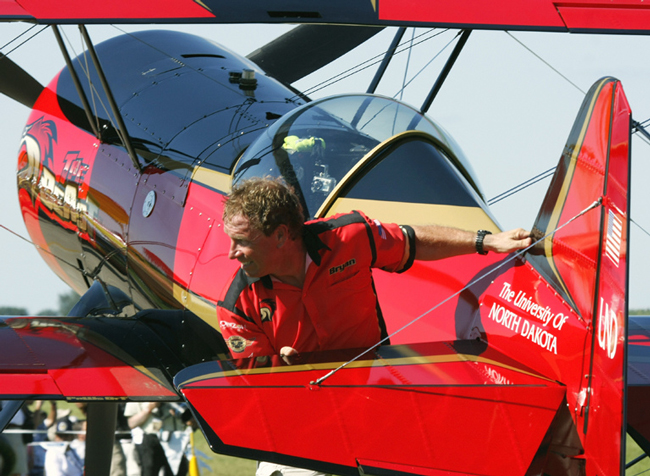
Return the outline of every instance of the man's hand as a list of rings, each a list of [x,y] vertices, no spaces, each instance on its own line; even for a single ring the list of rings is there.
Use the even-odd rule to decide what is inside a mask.
[[[530,232],[520,228],[512,230],[506,231],[497,234],[487,235],[484,237],[483,247],[486,251],[490,251],[500,253],[510,253],[527,247],[532,244],[532,239],[530,236]]]
[[[280,355],[285,362],[289,365],[293,365],[292,364],[295,360],[295,359],[299,357],[299,354],[297,350],[293,348],[288,346],[283,346],[280,351]]]

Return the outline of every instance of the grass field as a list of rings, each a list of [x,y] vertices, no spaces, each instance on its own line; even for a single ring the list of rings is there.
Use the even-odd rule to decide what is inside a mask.
[[[251,460],[231,457],[212,453],[208,446],[207,442],[200,431],[195,431],[195,443],[196,449],[200,451],[211,459],[203,462],[207,463],[210,469],[200,468],[200,472],[201,476],[254,476],[256,468],[256,462]]]

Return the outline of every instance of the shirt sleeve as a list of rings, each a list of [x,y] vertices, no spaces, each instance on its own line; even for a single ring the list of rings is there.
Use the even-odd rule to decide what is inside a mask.
[[[273,355],[277,353],[266,335],[253,319],[242,316],[235,310],[231,310],[223,306],[221,301],[217,307],[217,316],[222,335],[231,352],[232,357],[236,359],[243,358]]]
[[[375,255],[374,266],[390,272],[402,272],[409,268],[413,261],[410,257],[415,251],[414,243],[410,246],[410,241],[409,227],[402,227],[393,223],[383,223],[378,220],[369,218],[363,215],[366,221],[369,232],[371,236],[371,246]]]

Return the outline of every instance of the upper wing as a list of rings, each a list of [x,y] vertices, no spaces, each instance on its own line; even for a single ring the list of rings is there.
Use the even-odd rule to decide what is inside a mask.
[[[252,0],[172,0],[165,2],[150,0],[131,1],[127,0],[114,0],[110,2],[71,0],[64,2],[53,2],[45,0],[2,0],[0,4],[0,19],[34,21],[41,23],[113,23],[141,21],[185,23],[198,22],[233,23],[317,23],[371,25],[405,25],[481,29],[509,29],[547,31],[643,33],[650,31],[650,7],[641,0],[574,0],[567,2],[547,0],[524,1],[520,0],[502,0],[498,2],[471,0],[461,2],[418,0],[333,0],[315,3],[302,0],[262,1]]]

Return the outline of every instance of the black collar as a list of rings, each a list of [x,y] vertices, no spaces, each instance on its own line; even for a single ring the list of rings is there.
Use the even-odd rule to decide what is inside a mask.
[[[327,249],[325,250],[332,251],[319,237],[311,225],[304,225],[303,228],[303,234],[302,238],[308,253],[313,262],[320,267],[321,259],[320,250]]]

